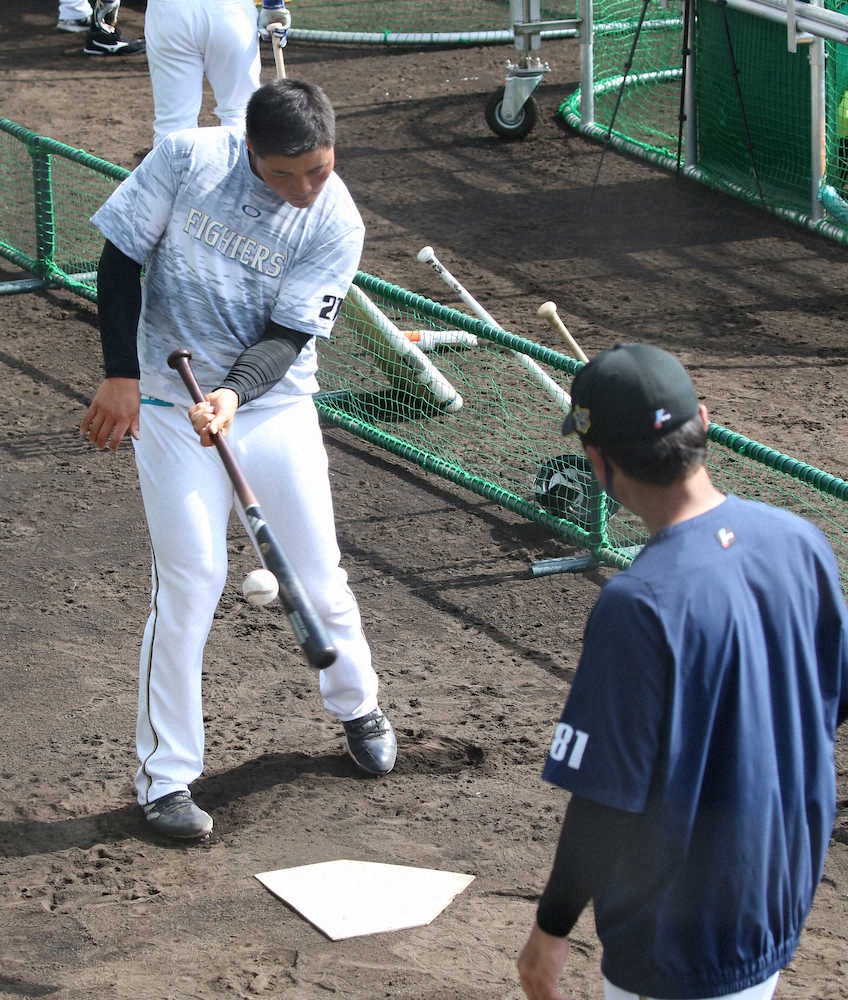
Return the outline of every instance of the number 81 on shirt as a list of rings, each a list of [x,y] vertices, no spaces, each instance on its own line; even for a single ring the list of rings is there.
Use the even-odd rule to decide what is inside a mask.
[[[576,730],[568,724],[562,722],[557,725],[549,751],[550,758],[558,762],[565,762],[568,767],[575,769],[579,769],[588,740],[589,734],[581,730]]]

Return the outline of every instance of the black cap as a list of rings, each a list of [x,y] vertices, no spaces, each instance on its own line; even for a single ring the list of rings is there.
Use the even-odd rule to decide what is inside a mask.
[[[600,446],[652,440],[680,426],[698,413],[698,400],[691,380],[680,362],[671,354],[655,346],[644,344],[619,344],[597,355],[575,375],[572,386],[572,407],[563,424],[563,434],[576,432],[584,443]]]

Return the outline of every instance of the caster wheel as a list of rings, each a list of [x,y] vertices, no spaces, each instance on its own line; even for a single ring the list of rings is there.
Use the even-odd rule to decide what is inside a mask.
[[[505,140],[521,140],[530,133],[537,123],[539,113],[537,101],[531,96],[523,105],[516,120],[511,122],[506,121],[502,116],[503,100],[506,89],[502,87],[491,95],[487,102],[485,109],[485,116],[487,124],[496,135]]]

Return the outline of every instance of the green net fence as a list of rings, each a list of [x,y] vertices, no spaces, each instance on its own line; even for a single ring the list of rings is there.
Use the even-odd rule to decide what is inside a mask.
[[[591,71],[580,88],[563,101],[559,113],[579,131],[669,168],[680,169],[704,183],[848,243],[848,159],[845,154],[848,125],[848,20],[839,21],[848,5],[828,0],[818,22],[809,24],[810,31],[789,31],[785,6],[759,0],[677,0],[597,0],[592,5],[594,22]],[[586,116],[583,88],[591,87],[592,115]]]
[[[581,362],[365,272],[358,272],[330,339],[319,346],[321,391],[316,400],[323,420],[467,489],[545,528],[589,557],[590,563],[623,568],[647,540],[640,522],[599,490],[574,439],[559,435],[569,382]],[[15,280],[0,286],[0,292],[26,291],[34,284],[63,287],[96,301],[95,265],[103,240],[87,219],[127,171],[0,119],[0,179],[9,195],[0,206],[0,253],[31,275],[25,287]],[[792,510],[816,523],[831,540],[848,593],[848,482],[717,425],[711,425],[708,463],[716,484],[722,489]]]
[[[288,5],[292,16],[291,38],[295,40],[388,44],[498,44],[512,41],[512,12],[509,0],[465,0],[461,3],[447,1],[423,3],[418,0],[371,0],[367,3],[353,4],[339,0],[296,0]],[[540,4],[541,19],[548,21],[573,16],[574,2],[565,3],[560,0],[544,0]],[[559,37],[566,32],[561,29],[551,29],[540,32],[542,38]]]
[[[89,218],[127,173],[125,169],[35,133],[6,119],[0,119],[0,188],[4,193],[0,231],[0,253],[39,279],[71,290],[91,300],[96,300],[96,269],[100,248]]]

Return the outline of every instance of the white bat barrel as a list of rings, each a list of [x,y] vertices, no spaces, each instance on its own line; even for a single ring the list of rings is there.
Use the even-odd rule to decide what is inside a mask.
[[[425,246],[417,253],[417,259],[424,263],[429,263],[445,282],[482,321],[498,329],[503,329],[500,325],[451,273],[439,260],[431,246]],[[556,405],[566,412],[571,408],[571,399],[568,393],[553,379],[529,356],[519,351],[511,351],[514,357],[535,379]]]
[[[348,294],[348,299],[353,306],[378,332],[394,353],[415,370],[415,379],[429,391],[448,412],[455,412],[463,406],[463,398],[442,373],[416,345],[407,338],[404,334],[376,305],[357,285],[351,285]]]

